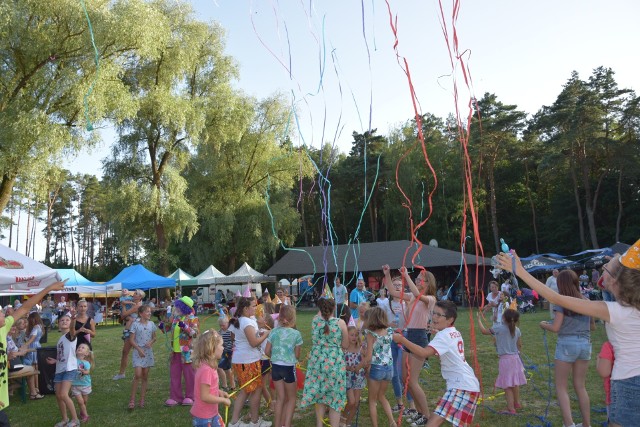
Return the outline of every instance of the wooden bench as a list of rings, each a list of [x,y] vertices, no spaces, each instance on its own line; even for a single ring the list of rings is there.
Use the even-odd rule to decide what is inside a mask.
[[[27,378],[33,376],[39,375],[39,371],[35,370],[32,366],[25,366],[21,369],[13,372],[9,372],[8,377],[9,380],[17,379],[21,380],[21,398],[23,403],[26,403],[28,386],[27,385]]]

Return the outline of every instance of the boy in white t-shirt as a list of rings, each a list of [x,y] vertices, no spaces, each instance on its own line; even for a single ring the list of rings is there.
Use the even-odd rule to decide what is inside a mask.
[[[427,424],[428,427],[439,426],[445,421],[449,421],[455,426],[469,426],[473,420],[478,400],[480,390],[479,383],[472,369],[465,359],[464,352],[464,345],[461,333],[453,326],[457,316],[457,306],[451,301],[446,300],[437,302],[432,314],[431,328],[438,332],[425,349],[410,342],[400,334],[394,334],[394,341],[405,346],[413,353],[421,357],[439,356],[440,360],[441,373],[446,382],[447,390],[439,402]]]

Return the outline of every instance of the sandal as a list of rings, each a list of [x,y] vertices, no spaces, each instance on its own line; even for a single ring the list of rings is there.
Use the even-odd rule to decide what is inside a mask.
[[[36,400],[43,399],[45,396],[38,393],[35,393],[30,395],[30,400]]]
[[[135,407],[135,399],[131,399],[128,405],[129,410],[130,409],[134,409]]]

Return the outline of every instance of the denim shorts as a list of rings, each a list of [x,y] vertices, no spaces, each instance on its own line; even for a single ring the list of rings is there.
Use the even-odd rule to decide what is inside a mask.
[[[563,362],[572,363],[576,362],[578,360],[585,360],[587,361],[591,359],[592,346],[589,338],[587,337],[575,335],[565,335],[558,337],[555,353],[555,359]]]
[[[421,347],[425,348],[429,342],[426,329],[418,328],[410,328],[405,331],[404,335],[410,342],[415,344]],[[406,347],[403,347],[404,351],[411,353]]]
[[[384,366],[386,365],[377,365],[373,364],[370,366],[369,377],[371,380],[380,381],[391,381],[393,377],[393,365]]]
[[[77,370],[70,370],[72,371],[67,371],[59,373],[56,373],[54,377],[54,383],[59,383],[65,381],[73,381],[77,379],[79,371]]]
[[[219,414],[211,418],[201,418],[193,416],[192,419],[192,427],[219,427],[223,426],[222,419]]]
[[[280,365],[272,362],[272,378],[273,382],[282,380],[286,383],[290,384],[296,382],[296,367],[294,366]]]
[[[231,363],[232,353],[230,352],[223,352],[222,358],[220,360],[217,367],[225,371],[231,369]]]
[[[637,425],[638,421],[638,413],[640,413],[640,376],[636,376],[630,378],[618,380],[611,380],[611,387],[610,422],[623,426],[628,426]]]

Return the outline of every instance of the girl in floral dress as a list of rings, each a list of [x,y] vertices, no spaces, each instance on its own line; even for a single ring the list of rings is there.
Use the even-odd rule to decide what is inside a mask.
[[[349,346],[344,350],[347,374],[347,380],[346,384],[347,390],[347,405],[344,411],[344,419],[340,421],[343,426],[350,425],[357,412],[358,407],[362,391],[365,385],[365,372],[363,358],[363,353],[362,344],[360,338],[360,333],[355,326],[348,326],[348,332]]]
[[[340,417],[340,411],[344,408],[346,401],[346,376],[344,356],[342,349],[348,347],[348,340],[347,327],[344,321],[333,316],[336,302],[332,299],[321,298],[317,303],[320,313],[313,318],[312,325],[312,347],[309,359],[301,404],[302,408],[315,403],[316,421],[317,427],[323,427],[323,420],[327,407],[329,411],[330,427],[339,427]]]

